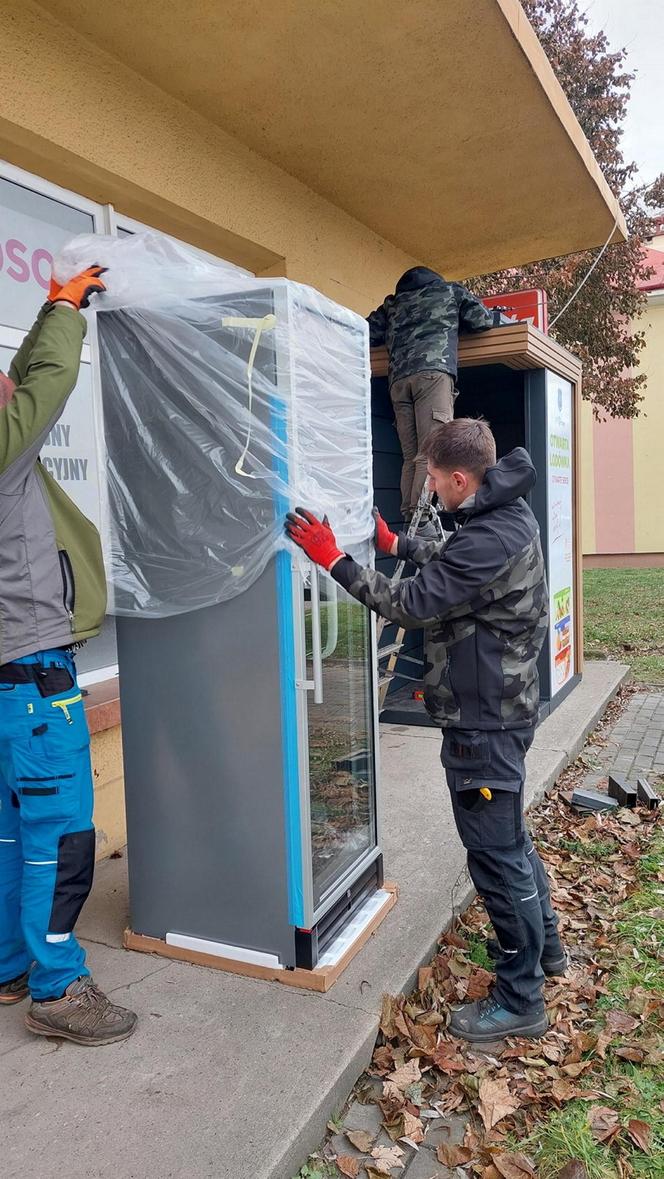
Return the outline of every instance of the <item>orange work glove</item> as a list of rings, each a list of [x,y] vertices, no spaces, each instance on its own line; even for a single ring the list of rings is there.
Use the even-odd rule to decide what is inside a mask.
[[[48,301],[53,302],[56,297],[62,289],[62,284],[58,283],[52,275],[50,281],[48,296]]]
[[[53,294],[49,290],[49,301],[53,303],[64,302],[70,303],[79,309],[89,307],[89,300],[92,295],[106,290],[106,286],[99,276],[106,272],[107,268],[98,266],[92,266],[70,279]],[[57,283],[52,279],[52,285],[57,288]]]

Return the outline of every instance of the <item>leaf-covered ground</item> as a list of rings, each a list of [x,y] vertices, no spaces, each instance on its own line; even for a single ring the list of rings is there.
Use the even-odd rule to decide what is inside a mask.
[[[404,1174],[416,1149],[450,1117],[467,1124],[460,1142],[443,1138],[437,1149],[437,1161],[461,1175],[483,1179],[631,1179],[662,1179],[664,1172],[664,825],[659,813],[641,809],[582,817],[571,811],[565,797],[586,771],[582,759],[567,770],[553,795],[530,817],[539,849],[551,877],[553,898],[573,964],[565,977],[548,981],[545,994],[551,1027],[542,1040],[514,1040],[480,1050],[448,1036],[446,1027],[450,1005],[486,996],[493,980],[483,943],[490,932],[482,905],[478,900],[441,939],[437,955],[419,972],[418,989],[409,996],[385,996],[373,1064],[355,1089],[356,1100],[377,1103],[392,1146],[365,1131],[346,1131],[349,1154],[326,1144],[300,1174],[316,1179],[344,1175],[350,1179]],[[602,726],[605,730],[615,714],[612,709]]]

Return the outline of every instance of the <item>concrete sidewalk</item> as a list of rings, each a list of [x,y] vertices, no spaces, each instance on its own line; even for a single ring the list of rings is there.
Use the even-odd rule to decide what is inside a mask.
[[[386,875],[400,884],[400,902],[327,996],[305,992],[121,950],[121,937],[128,918],[125,860],[106,861],[99,867],[95,886],[78,927],[98,983],[118,1001],[139,1012],[139,1029],[131,1040],[96,1052],[30,1036],[23,1026],[24,1004],[9,1008],[0,1015],[0,1158],[4,1179],[16,1179],[29,1171],[39,1179],[107,1177],[115,1179],[203,1179],[289,1179],[322,1137],[327,1119],[341,1105],[371,1057],[383,993],[408,989],[453,912],[464,908],[471,894],[442,779],[439,757],[440,734],[435,730],[385,726],[381,735],[383,822]],[[628,670],[620,664],[589,663],[582,684],[540,728],[528,758],[528,802],[538,799],[577,753]]]

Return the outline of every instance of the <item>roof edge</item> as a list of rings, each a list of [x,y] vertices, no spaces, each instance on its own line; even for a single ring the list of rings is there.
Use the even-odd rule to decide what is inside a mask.
[[[626,240],[628,235],[625,220],[618,201],[606,181],[589,144],[559,81],[533,28],[518,0],[495,0],[515,39],[531,67],[570,140],[584,164],[599,193],[615,221],[615,229],[609,240],[613,241]]]

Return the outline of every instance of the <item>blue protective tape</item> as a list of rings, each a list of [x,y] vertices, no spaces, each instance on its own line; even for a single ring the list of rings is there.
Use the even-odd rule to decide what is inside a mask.
[[[290,923],[298,927],[304,926],[303,875],[296,686],[295,645],[293,609],[293,590],[290,553],[282,549],[276,556],[276,579],[279,640],[282,734],[282,758],[287,854],[287,872]],[[271,413],[271,428],[274,435],[284,446],[285,456],[287,439],[284,416],[278,412],[276,398]],[[276,455],[274,461],[275,470],[283,486],[288,484],[288,461]],[[274,496],[274,507],[277,520],[283,520],[289,506],[284,496],[276,492]]]

